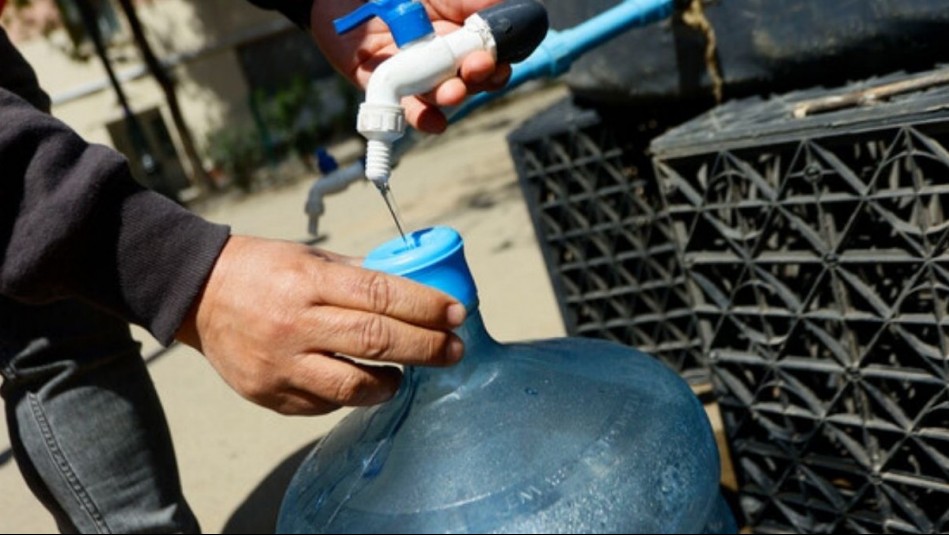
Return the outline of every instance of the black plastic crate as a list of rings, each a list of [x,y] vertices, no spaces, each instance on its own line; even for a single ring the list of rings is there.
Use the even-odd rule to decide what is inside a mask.
[[[624,110],[618,115],[639,117],[616,126],[603,117],[617,116],[608,110],[583,109],[567,98],[531,120],[509,136],[510,148],[568,334],[602,338],[630,345],[657,356],[692,382],[708,382],[700,343],[670,224],[663,214],[650,159],[646,151],[650,141],[665,128],[697,113],[681,106],[673,110]]]
[[[949,528],[949,85],[949,70],[916,77],[898,76],[874,80],[835,91],[819,90],[727,104],[662,136],[653,143],[657,173],[688,278],[689,291],[720,404],[740,485],[740,500],[747,526],[758,532],[946,532]]]

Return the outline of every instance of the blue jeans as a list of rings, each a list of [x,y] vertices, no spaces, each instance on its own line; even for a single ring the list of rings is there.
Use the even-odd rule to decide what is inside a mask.
[[[51,512],[62,532],[101,533],[142,533],[199,532],[199,526],[183,496],[170,434],[160,402],[139,351],[140,346],[131,338],[127,324],[82,302],[70,301],[39,307],[27,306],[0,296],[0,369],[4,379],[1,390],[15,459],[29,487]]]

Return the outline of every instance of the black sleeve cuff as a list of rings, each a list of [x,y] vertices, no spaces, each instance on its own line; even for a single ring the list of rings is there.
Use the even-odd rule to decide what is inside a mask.
[[[116,223],[120,230],[116,236],[115,249],[107,251],[115,255],[119,298],[127,318],[145,327],[164,345],[170,344],[197,297],[201,292],[223,248],[230,236],[230,227],[208,222],[156,193],[129,188],[127,195],[122,195]]]
[[[248,0],[252,3],[264,9],[275,10],[280,12],[297,25],[304,29],[310,29],[311,15],[313,0]]]
[[[81,298],[150,330],[164,345],[170,343],[207,279],[230,234],[228,227],[210,223],[158,194],[145,190],[133,180],[124,157],[102,146],[88,144],[65,125],[14,95],[0,88],[0,220],[0,294],[25,302],[38,304],[68,298]]]

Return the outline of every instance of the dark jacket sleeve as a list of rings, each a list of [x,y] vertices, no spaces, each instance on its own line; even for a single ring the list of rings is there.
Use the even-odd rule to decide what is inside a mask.
[[[262,8],[279,11],[296,24],[302,28],[309,28],[313,0],[248,0],[252,3]]]
[[[0,293],[24,302],[39,303],[76,296],[149,329],[162,343],[169,344],[201,288],[230,233],[227,227],[211,224],[168,200],[139,186],[132,178],[126,160],[116,152],[106,147],[88,144],[65,125],[8,90],[0,89]]]

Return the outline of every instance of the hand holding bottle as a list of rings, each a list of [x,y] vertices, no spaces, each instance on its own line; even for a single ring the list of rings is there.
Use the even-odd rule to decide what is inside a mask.
[[[465,308],[447,295],[408,280],[359,268],[358,260],[293,243],[233,236],[224,248],[203,291],[178,334],[178,339],[200,350],[229,385],[246,399],[284,414],[309,415],[326,413],[342,406],[366,406],[386,401],[397,392],[402,373],[393,366],[377,366],[349,359],[410,365],[445,366],[461,360],[463,344],[451,331],[465,320]]]

